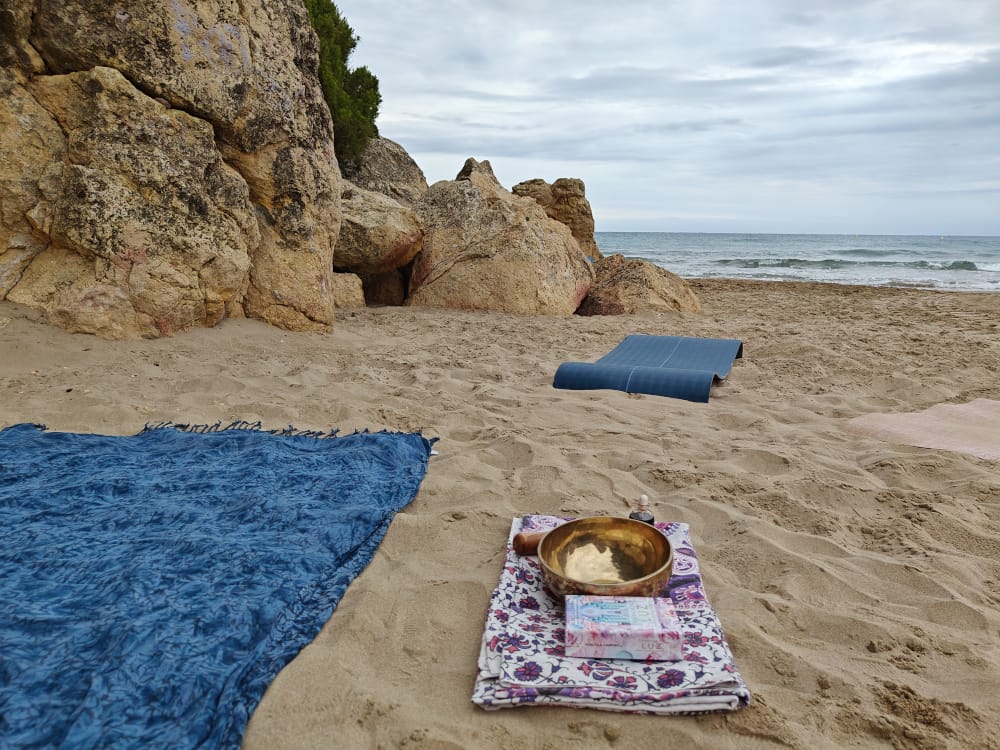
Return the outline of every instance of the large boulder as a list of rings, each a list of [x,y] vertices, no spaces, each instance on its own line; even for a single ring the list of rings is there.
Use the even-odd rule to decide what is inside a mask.
[[[590,258],[595,260],[603,257],[594,238],[595,224],[590,204],[585,195],[585,186],[582,180],[575,178],[560,178],[550,185],[544,180],[536,178],[513,185],[512,192],[517,195],[534,198],[545,210],[550,217],[568,226],[584,253]]]
[[[406,266],[421,249],[424,232],[421,220],[413,210],[382,194],[357,187],[344,180],[341,201],[343,218],[334,259],[334,268],[361,274],[380,274]]]
[[[596,280],[577,312],[582,315],[616,315],[643,312],[701,312],[700,302],[686,281],[663,268],[643,260],[627,259],[618,253],[601,259],[595,264]]]
[[[407,304],[440,307],[504,311],[509,313],[571,315],[585,296],[594,278],[591,263],[586,259],[566,225],[549,218],[536,200],[519,197],[504,189],[496,179],[487,160],[481,163],[469,158],[456,180],[434,183],[416,208],[426,227],[423,247],[412,266]]]
[[[0,300],[4,298],[20,279],[26,267],[49,243],[47,232],[39,226],[45,224],[39,212],[34,210],[43,200],[40,176],[51,166],[65,161],[66,140],[58,123],[14,77],[8,68],[0,68]]]
[[[0,0],[0,52],[5,74],[0,83],[0,154],[20,153],[26,143],[34,152],[0,167],[0,191],[4,208],[0,221],[0,295],[25,302],[67,328],[118,337],[166,335],[195,325],[211,325],[226,316],[247,314],[289,329],[327,330],[333,324],[332,259],[340,222],[340,176],[333,148],[331,119],[317,80],[318,46],[301,0],[157,0],[125,6],[69,0],[60,3]]]
[[[336,309],[364,308],[366,303],[361,279],[358,275],[350,273],[333,273],[332,278],[333,300]]]
[[[30,83],[30,93],[67,136],[37,176],[38,202],[24,213],[44,243],[23,268],[7,292],[7,299],[45,311],[50,321],[74,331],[92,332],[113,338],[166,335],[197,325],[211,325],[234,312],[246,290],[250,247],[260,242],[246,182],[219,157],[210,123],[160,104],[134,88],[116,69],[101,67],[78,73],[38,77]],[[8,236],[7,248],[17,240]]]
[[[428,188],[425,176],[421,169],[400,144],[383,137],[375,137],[369,141],[357,164],[345,164],[341,166],[344,177],[354,184],[364,189],[381,193],[408,207],[413,207],[421,198]]]

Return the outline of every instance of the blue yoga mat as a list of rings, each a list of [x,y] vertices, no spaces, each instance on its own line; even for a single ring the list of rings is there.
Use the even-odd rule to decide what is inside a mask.
[[[0,724],[0,748],[238,748],[248,719],[272,679],[322,629],[349,584],[370,561],[396,512],[412,501],[425,474],[432,443],[419,434],[359,433],[342,437],[290,430],[271,434],[242,422],[224,429],[157,427],[126,437],[51,432],[27,423],[0,431]]]
[[[712,385],[729,374],[735,359],[742,357],[743,347],[741,340],[642,335],[629,335],[613,350],[593,363],[567,362],[560,365],[556,372],[553,383],[555,388],[580,390],[609,389],[662,396],[698,402],[708,402]]]

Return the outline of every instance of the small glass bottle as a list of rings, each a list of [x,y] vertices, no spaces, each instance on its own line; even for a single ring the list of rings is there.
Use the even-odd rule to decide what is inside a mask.
[[[638,509],[629,514],[629,518],[635,520],[647,523],[653,526],[654,522],[654,517],[649,508],[649,499],[647,495],[644,494],[640,496],[638,503]]]

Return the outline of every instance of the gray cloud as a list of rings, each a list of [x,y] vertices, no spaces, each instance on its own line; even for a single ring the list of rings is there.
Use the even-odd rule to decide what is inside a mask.
[[[397,4],[382,0],[341,0],[337,5],[362,39],[351,63],[367,65],[379,78],[384,100],[379,121],[381,133],[406,147],[432,179],[451,179],[467,156],[490,159],[498,176],[509,175],[509,183],[530,177],[578,176],[585,180],[599,229],[858,231],[1000,234],[996,197],[1000,184],[1000,5],[992,0],[926,3],[825,0],[802,7],[798,0],[750,0],[746,3],[641,1],[610,11],[606,2],[553,0],[543,4],[519,0],[476,4],[450,0]]]

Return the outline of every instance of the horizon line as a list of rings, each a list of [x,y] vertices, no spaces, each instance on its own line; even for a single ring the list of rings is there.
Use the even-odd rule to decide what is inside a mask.
[[[708,231],[682,230],[652,230],[594,229],[595,234],[623,233],[638,234],[709,234],[732,235],[763,235],[786,236],[828,236],[851,237],[896,237],[951,238],[1000,239],[1000,234],[963,234],[939,233],[877,232],[835,232],[751,231],[718,230]]]

